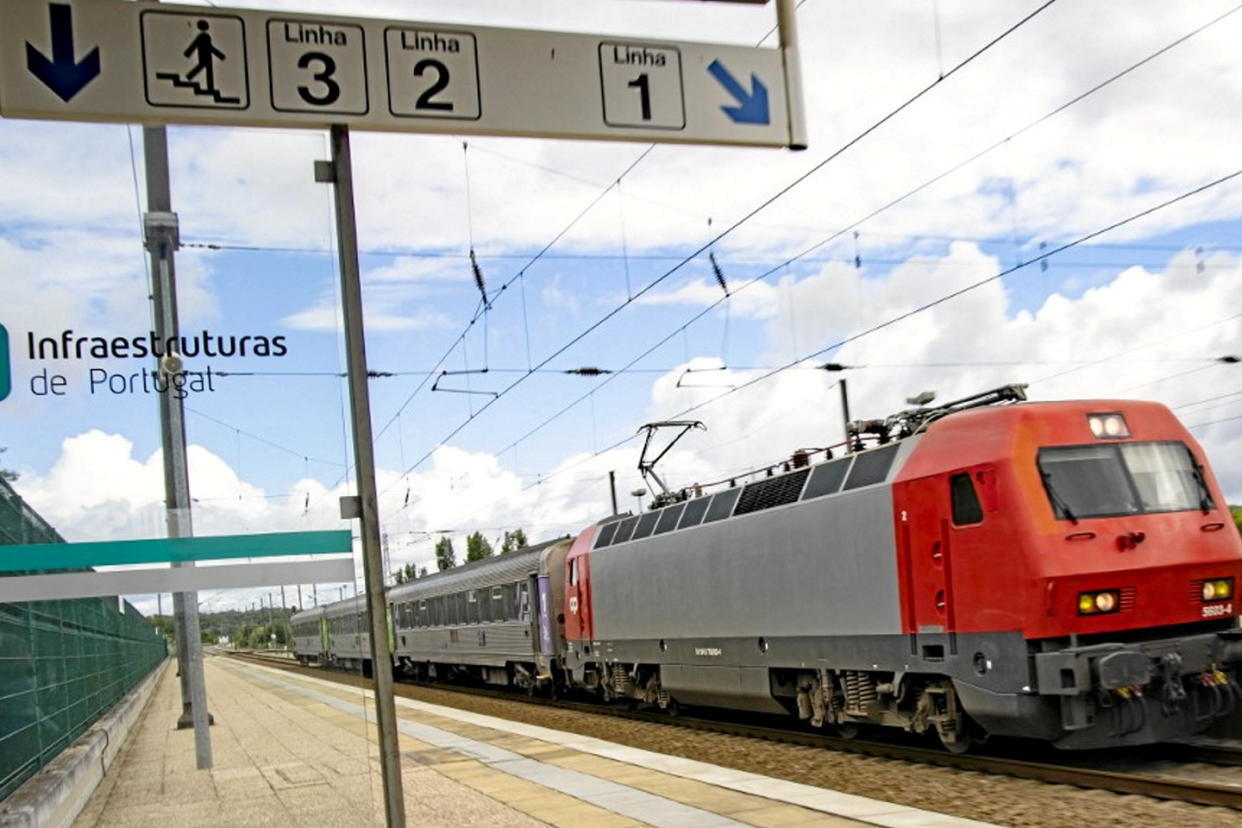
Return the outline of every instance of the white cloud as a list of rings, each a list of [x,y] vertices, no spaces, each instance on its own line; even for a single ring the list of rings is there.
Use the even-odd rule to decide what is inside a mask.
[[[452,323],[444,313],[425,307],[406,310],[407,306],[418,293],[398,284],[364,286],[364,320],[367,330],[372,332],[413,331],[451,327]],[[328,294],[322,296],[314,306],[290,314],[280,320],[281,325],[297,330],[331,333],[343,330],[343,319],[338,295]]]
[[[670,290],[661,291],[657,290],[644,295],[635,302],[639,305],[685,305],[693,307],[708,307],[719,301],[724,295],[718,283],[705,279],[697,279]],[[756,282],[748,288],[737,292],[736,298],[729,301],[729,312],[742,317],[757,319],[771,319],[777,312],[777,289],[766,282]]]
[[[1176,255],[1162,271],[1131,266],[1076,298],[1053,293],[1035,312],[1011,312],[1011,292],[1022,278],[1036,278],[1036,267],[1016,274],[1008,285],[998,279],[951,300],[751,387],[739,390],[692,414],[708,423],[710,436],[690,438],[674,462],[697,470],[699,445],[716,446],[707,457],[718,472],[778,461],[780,449],[839,442],[842,429],[835,378],[848,378],[853,417],[883,416],[902,408],[903,397],[932,388],[942,402],[1012,382],[1031,382],[1031,399],[1104,398],[1113,397],[1155,399],[1174,407],[1239,388],[1242,366],[1213,362],[1213,358],[1242,351],[1242,303],[1229,304],[1242,277],[1242,261],[1222,253],[1207,257],[1200,272],[1194,252]],[[769,364],[780,365],[903,314],[933,299],[996,274],[1002,264],[970,243],[954,243],[944,256],[913,259],[880,277],[835,263],[774,293],[779,306],[768,321]],[[762,372],[732,371],[702,373],[677,388],[681,367],[655,382],[646,418],[662,419],[742,385]],[[1242,420],[1232,420],[1194,431],[1214,460],[1225,491],[1234,499],[1242,498],[1242,474],[1228,461],[1242,441]],[[1242,396],[1222,399],[1213,415],[1197,405],[1181,416],[1188,425],[1237,413]],[[810,369],[828,360],[861,367],[841,375]],[[701,381],[714,387],[693,389]]]

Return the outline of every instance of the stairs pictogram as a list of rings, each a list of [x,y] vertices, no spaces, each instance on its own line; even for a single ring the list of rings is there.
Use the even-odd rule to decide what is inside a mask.
[[[163,72],[156,72],[156,78],[172,83],[174,87],[191,89],[195,95],[207,96],[213,98],[217,103],[226,104],[240,104],[242,100],[238,97],[232,97],[226,96],[218,90],[206,89],[197,82],[183,79],[175,73]]]

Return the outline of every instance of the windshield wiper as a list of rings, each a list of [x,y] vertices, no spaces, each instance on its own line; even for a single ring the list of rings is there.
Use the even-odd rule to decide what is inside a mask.
[[[1050,473],[1041,471],[1041,475],[1046,490],[1055,508],[1060,510],[1066,519],[1070,520],[1072,524],[1077,525],[1079,521],[1065,500],[1057,491],[1052,482]]]
[[[1204,514],[1208,514],[1213,507],[1210,491],[1207,486],[1205,477],[1202,466],[1196,463],[1193,466],[1193,475],[1198,485],[1199,493],[1199,506]]]

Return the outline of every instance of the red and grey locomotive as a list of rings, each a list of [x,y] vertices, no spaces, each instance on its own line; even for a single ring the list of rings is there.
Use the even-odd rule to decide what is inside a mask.
[[[963,750],[987,734],[1035,737],[1072,750],[1174,739],[1205,728],[1242,701],[1242,605],[1235,594],[1242,577],[1242,543],[1200,446],[1166,407],[1155,403],[1113,400],[1027,403],[1022,386],[1008,386],[976,397],[853,424],[844,453],[813,464],[799,451],[783,471],[706,494],[697,488],[663,493],[644,514],[611,516],[567,538],[390,588],[395,667],[424,678],[466,674],[491,683],[587,691],[605,699],[629,698],[669,709],[697,705],[789,714],[848,734],[867,724],[937,734],[950,750]],[[333,661],[332,642],[308,629],[306,657]]]
[[[1235,590],[1242,577],[1242,544],[1200,447],[1166,407],[1155,403],[1116,400],[1028,403],[1019,385],[949,404],[852,425],[857,436],[870,432],[880,445],[705,496],[681,498],[641,515],[605,521],[579,534],[567,558],[565,667],[572,683],[651,701],[794,713],[816,725],[887,725],[937,733],[949,749],[963,749],[984,733],[1034,736],[1070,749],[1167,740],[1204,728],[1238,702],[1242,639]]]

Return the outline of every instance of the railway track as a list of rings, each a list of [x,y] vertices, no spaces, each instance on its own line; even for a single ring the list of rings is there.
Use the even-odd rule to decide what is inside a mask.
[[[398,682],[395,687],[396,694],[414,699],[413,689],[428,686],[461,694],[516,701],[592,714],[742,737],[1012,777],[1230,809],[1242,811],[1242,772],[1236,785],[1181,778],[1168,772],[1122,770],[1088,766],[1089,762],[1112,763],[1112,756],[1060,754],[1055,762],[1049,757],[1056,751],[1039,752],[1039,760],[1017,758],[1009,751],[952,754],[942,750],[894,742],[840,738],[819,733],[748,722],[727,721],[706,716],[677,716],[618,707],[605,707],[571,700],[528,697],[491,689],[445,685],[420,685]],[[1169,762],[1242,767],[1242,749],[1232,746],[1198,742],[1168,744],[1126,755],[1126,763],[1143,762],[1147,756]],[[253,653],[228,653],[233,657],[356,686],[371,686],[371,681],[356,674],[304,667],[292,659]]]

